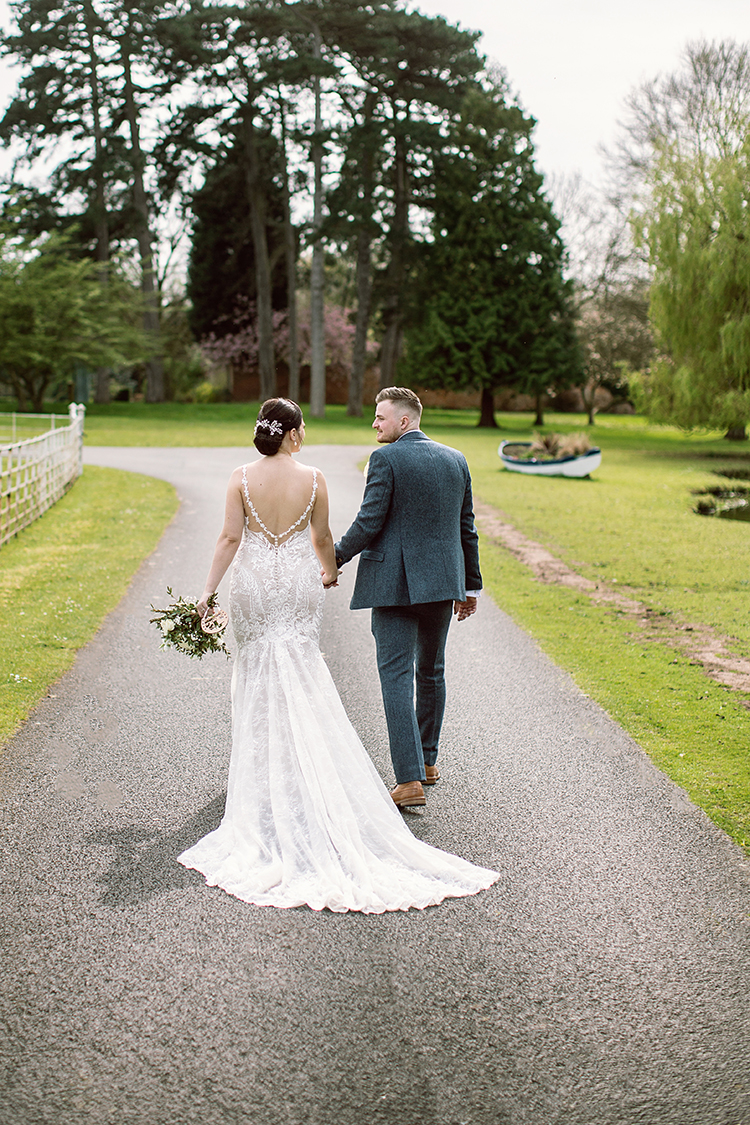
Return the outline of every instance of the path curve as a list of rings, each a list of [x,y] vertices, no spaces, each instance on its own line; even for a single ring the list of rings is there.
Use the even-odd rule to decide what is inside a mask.
[[[175,863],[176,855],[220,820],[229,750],[229,664],[218,657],[198,664],[159,650],[146,608],[164,599],[166,584],[183,593],[199,591],[219,528],[225,484],[241,449],[87,449],[85,461],[148,473],[176,483],[182,508],[116,610],[7,749],[2,769],[3,969],[2,1125],[460,1125],[750,1125],[750,865],[745,857],[487,597],[474,618],[450,630],[449,699],[441,760],[444,778],[408,822],[418,836],[503,872],[498,885],[475,897],[404,915],[365,916],[265,909],[241,904]],[[353,568],[347,567],[344,587],[328,595],[322,646],[346,705],[386,782],[392,782],[367,614],[346,609]],[[302,458],[324,470],[332,493],[334,532],[343,532],[361,497],[363,447],[307,447]]]

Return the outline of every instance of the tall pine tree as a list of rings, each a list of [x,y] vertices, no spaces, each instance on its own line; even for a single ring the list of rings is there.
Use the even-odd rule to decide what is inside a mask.
[[[247,302],[256,303],[257,297],[254,246],[245,190],[242,144],[235,137],[222,147],[215,164],[208,169],[203,186],[192,197],[194,221],[188,275],[187,293],[191,303],[190,324],[195,337],[200,340],[211,333],[220,336],[236,330],[238,310],[246,311]],[[277,147],[273,136],[267,134],[261,138],[262,163],[268,182],[263,185],[268,199],[270,259],[273,263],[271,304],[274,309],[284,309],[287,302],[286,273],[283,252],[283,206],[282,189],[274,179],[273,172],[279,173]]]
[[[581,377],[570,286],[563,277],[564,249],[558,233],[559,225],[543,192],[542,176],[535,169],[531,134],[534,122],[508,101],[505,88],[498,84],[466,95],[459,120],[452,126],[448,143],[434,162],[431,240],[421,247],[402,371],[414,385],[482,390],[481,425],[494,426],[493,395],[502,387],[535,396],[540,423],[541,396],[550,388],[569,385]]]

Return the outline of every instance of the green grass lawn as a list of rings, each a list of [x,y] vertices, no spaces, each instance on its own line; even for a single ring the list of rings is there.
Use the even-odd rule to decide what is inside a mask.
[[[9,413],[0,410],[0,444],[6,444],[24,441],[40,436],[48,431],[50,427],[48,419],[35,418],[22,414],[17,414],[15,420],[11,418]],[[58,415],[56,419],[56,425],[64,426],[70,423],[66,412],[66,416]]]
[[[498,605],[538,641],[543,650],[571,674],[583,691],[598,702],[635,739],[661,769],[688,792],[693,801],[750,854],[750,715],[742,704],[743,697],[710,680],[699,667],[664,643],[643,640],[629,618],[600,606],[572,590],[535,582],[528,569],[505,551],[483,541],[481,549],[484,583]]]
[[[113,403],[108,405],[91,404],[87,407],[85,427],[85,442],[90,445],[187,447],[252,447],[252,435],[259,404],[177,404]],[[347,418],[343,407],[328,407],[325,421],[310,419],[306,410],[306,424],[309,430],[308,441],[317,443],[356,444],[370,439],[374,407],[369,413],[369,417],[361,420]],[[67,408],[56,406],[49,409],[66,414]],[[0,408],[0,429],[2,429],[2,412]]]
[[[712,435],[688,438],[673,431],[654,432],[636,419],[606,419],[595,426],[593,435],[603,451],[602,464],[591,479],[527,476],[500,470],[497,454],[498,435],[457,432],[450,443],[462,449],[470,461],[475,491],[482,499],[503,511],[520,531],[543,544],[584,577],[633,590],[634,596],[657,609],[716,628],[734,638],[735,651],[750,656],[750,524],[695,515],[693,490],[721,483],[715,471],[744,463],[750,468],[750,451]]]
[[[91,640],[107,613],[119,603],[135,571],[156,545],[177,507],[176,491],[167,483],[139,475],[88,466],[79,480],[46,514],[0,549],[0,747],[7,742],[53,683],[73,664],[77,650]]]
[[[509,434],[454,431],[450,443],[462,449],[470,461],[476,495],[502,511],[514,526],[561,558],[580,575],[607,583],[680,624],[706,625],[729,637],[731,651],[750,656],[750,524],[696,516],[691,490],[720,482],[714,471],[747,463],[750,452],[713,434],[685,436],[678,431],[649,427],[637,418],[601,418],[591,434],[603,451],[602,465],[590,480],[524,476],[499,469],[497,446],[502,437],[528,438],[529,430],[506,418]],[[612,609],[594,605],[588,597],[562,587],[542,585],[504,549],[485,542],[482,554],[486,583],[495,600],[631,734],[666,773],[686,789],[693,800],[750,853],[750,716],[747,697],[722,687],[664,641],[645,639],[633,620]],[[560,416],[544,429],[572,430],[581,427]],[[434,429],[432,435],[448,441],[447,433]]]
[[[529,477],[503,471],[496,451],[501,439],[529,439],[533,428],[529,415],[498,415],[499,431],[478,430],[476,411],[426,410],[423,426],[430,436],[463,450],[470,462],[476,495],[503,512],[517,529],[541,543],[581,575],[620,589],[675,622],[707,626],[730,638],[732,651],[750,657],[750,607],[749,524],[694,515],[692,490],[720,482],[714,471],[750,463],[750,447],[727,442],[717,433],[686,434],[673,428],[650,426],[638,417],[600,416],[591,430],[580,415],[547,415],[544,429],[562,432],[586,430],[603,451],[602,465],[591,480]],[[718,824],[750,852],[750,715],[740,694],[721,687],[659,637],[645,640],[632,620],[573,591],[539,584],[527,569],[502,548],[485,541],[482,556],[487,588],[495,600],[612,715]],[[176,405],[114,404],[87,410],[86,441],[90,444],[188,446],[249,446],[258,404]],[[346,418],[344,407],[327,407],[325,420],[307,419],[307,444],[373,444],[371,408],[361,420]]]

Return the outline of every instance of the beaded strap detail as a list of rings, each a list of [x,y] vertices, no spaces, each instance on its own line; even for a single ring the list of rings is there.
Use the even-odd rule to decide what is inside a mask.
[[[245,499],[252,515],[264,533],[275,549],[279,548],[282,540],[288,536],[304,521],[311,511],[314,505],[317,491],[317,470],[313,467],[313,483],[310,501],[301,516],[284,532],[276,535],[269,530],[261,519],[250,498],[247,484],[246,473],[247,466],[244,465],[242,471],[242,483]]]

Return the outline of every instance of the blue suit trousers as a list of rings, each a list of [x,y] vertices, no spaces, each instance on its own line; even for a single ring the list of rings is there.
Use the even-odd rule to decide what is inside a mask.
[[[412,605],[372,607],[371,629],[376,643],[378,667],[393,766],[397,783],[425,779],[424,765],[435,765],[446,700],[445,677],[445,645],[453,609],[453,600]]]

